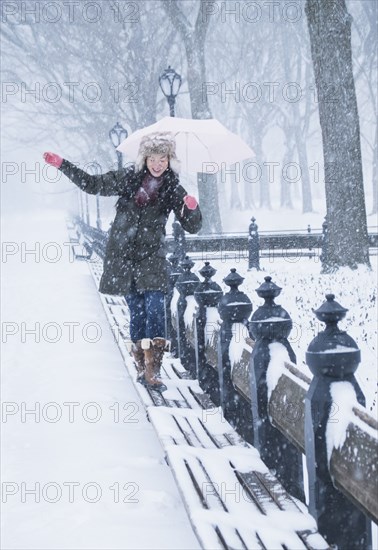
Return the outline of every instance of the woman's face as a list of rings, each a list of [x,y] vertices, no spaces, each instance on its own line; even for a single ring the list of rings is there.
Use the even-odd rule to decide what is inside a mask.
[[[147,167],[152,176],[157,177],[161,176],[168,167],[169,160],[167,155],[159,155],[157,154],[155,155],[148,156],[146,161]]]

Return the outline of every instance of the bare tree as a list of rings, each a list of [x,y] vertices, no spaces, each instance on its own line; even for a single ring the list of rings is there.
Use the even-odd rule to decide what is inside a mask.
[[[225,49],[225,40],[224,29],[219,19],[212,26],[210,35],[207,41],[207,59],[210,95],[211,109],[217,118],[223,122],[229,129],[243,137],[243,118],[245,114],[240,108],[240,73],[243,69],[244,36],[241,28],[237,29],[233,21],[228,22],[227,29],[227,45]],[[227,175],[223,171],[218,185],[225,183],[226,179],[229,191],[229,207],[240,210],[242,208],[249,209],[255,206],[253,198],[253,183],[243,176],[247,171],[244,162],[230,167]],[[243,197],[241,201],[241,192]]]
[[[210,20],[206,10],[215,1],[201,0],[195,22],[191,22],[190,14],[186,15],[181,3],[176,0],[162,0],[162,4],[173,25],[179,32],[185,46],[187,65],[187,78],[189,90],[192,115],[193,119],[208,119],[212,117],[205,88],[206,78],[205,55],[205,42]],[[197,174],[199,198],[202,206],[204,219],[201,233],[222,232],[216,176],[205,174]],[[187,3],[186,9],[193,13],[198,2]]]
[[[291,163],[293,159],[292,154],[294,149],[291,143],[293,139],[296,148],[301,174],[302,198],[302,213],[312,212],[312,197],[307,154],[306,142],[303,138],[306,128],[308,129],[308,122],[310,114],[307,103],[304,117],[301,113],[298,101],[294,101],[286,107],[284,119],[286,123],[284,127],[287,138],[287,145],[291,154],[286,153],[286,160]],[[284,73],[286,82],[293,82],[298,85],[302,81],[303,59],[303,38],[299,37],[297,33],[283,33],[283,27],[281,24],[281,40],[283,56],[283,61]],[[291,197],[284,197],[290,190],[290,184],[282,177],[282,197],[287,205],[291,205]]]
[[[353,26],[351,30],[355,30],[355,39],[353,51],[353,59],[355,67],[355,77],[360,114],[361,134],[366,155],[372,163],[371,177],[372,199],[372,207],[371,214],[375,214],[378,209],[377,199],[378,195],[378,172],[377,168],[378,150],[377,100],[377,42],[378,20],[378,5],[374,0],[370,0],[362,2],[353,2],[349,4],[353,12]]]
[[[29,17],[20,25],[16,16],[8,16],[1,28],[3,59],[3,80],[15,85],[22,82],[28,90],[38,88],[39,99],[33,103],[30,94],[25,102],[16,101],[16,96],[9,98],[11,116],[19,122],[14,127],[18,137],[20,120],[35,134],[36,139],[51,139],[51,144],[67,142],[68,134],[82,156],[97,159],[103,165],[109,164],[114,156],[107,133],[117,120],[131,131],[156,121],[156,100],[159,87],[158,77],[167,65],[167,58],[176,32],[167,22],[159,2],[140,0],[137,5],[138,10],[134,17],[124,19],[124,15],[129,2],[108,2],[102,12],[101,22],[93,23],[77,16],[71,20],[64,16],[57,22],[36,22]],[[58,101],[50,100],[47,94],[61,87],[62,93]],[[36,3],[27,1],[25,7],[34,9]],[[157,48],[162,54],[156,56]],[[8,133],[13,131],[8,124]]]
[[[266,101],[262,91],[263,87],[260,83],[271,82],[270,73],[270,67],[277,62],[278,49],[274,41],[269,40],[270,29],[260,25],[255,28],[253,34],[249,32],[247,27],[241,25],[238,31],[243,34],[242,53],[241,58],[240,73],[247,83],[243,93],[243,100],[240,104],[243,121],[242,127],[244,127],[247,136],[255,155],[258,172],[251,178],[258,181],[259,203],[260,208],[271,208],[271,177],[269,164],[273,159],[266,158],[263,149],[263,141],[266,135],[276,122],[275,118],[276,104]]]
[[[320,125],[322,130],[328,229],[328,251],[323,263],[323,272],[330,272],[336,270],[341,266],[355,268],[360,264],[370,265],[369,258],[369,250],[362,169],[359,120],[353,74],[351,44],[351,18],[346,9],[345,0],[306,0],[305,12],[307,16],[316,84],[318,94]]]

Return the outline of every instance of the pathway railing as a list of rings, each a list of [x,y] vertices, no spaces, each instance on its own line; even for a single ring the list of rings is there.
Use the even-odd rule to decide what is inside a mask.
[[[207,261],[214,259],[220,259],[225,262],[231,260],[237,263],[242,262],[248,262],[248,269],[260,269],[260,258],[268,258],[271,262],[276,258],[287,258],[290,262],[303,257],[314,258],[318,261],[322,261],[322,255],[326,249],[326,224],[322,229],[313,230],[309,227],[304,231],[259,232],[255,217],[245,233],[239,233],[219,235],[201,235],[189,236],[178,229],[179,223],[173,222],[174,234],[166,237],[167,253],[175,254],[180,262],[189,253],[192,259]],[[93,243],[102,258],[105,249],[108,236],[108,232],[89,225],[83,218],[78,216],[73,219],[84,238]],[[370,254],[377,254],[378,246],[378,231],[369,232],[369,240]]]

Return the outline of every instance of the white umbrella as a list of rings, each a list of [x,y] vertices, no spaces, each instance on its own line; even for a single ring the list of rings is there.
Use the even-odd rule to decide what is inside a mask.
[[[123,141],[116,149],[121,152],[132,161],[136,160],[141,138],[154,132],[172,132],[176,140],[176,151],[177,157],[182,163],[184,172],[195,172],[214,173],[224,167],[254,156],[253,150],[236,134],[230,131],[216,119],[188,119],[173,117],[166,117],[151,125],[136,131]]]

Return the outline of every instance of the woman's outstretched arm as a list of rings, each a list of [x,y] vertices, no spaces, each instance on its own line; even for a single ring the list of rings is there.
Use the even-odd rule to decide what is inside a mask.
[[[79,168],[69,161],[53,153],[48,152],[43,155],[46,162],[56,167],[76,185],[82,190],[93,195],[99,194],[103,196],[107,196],[120,195],[124,193],[129,179],[134,172],[134,168],[130,167],[119,171],[110,171],[104,174],[92,175]]]

